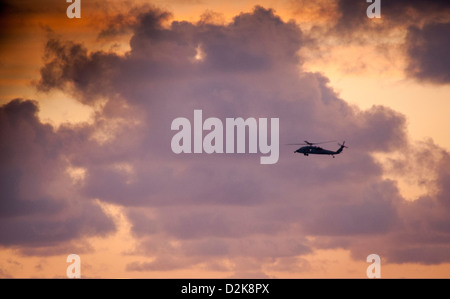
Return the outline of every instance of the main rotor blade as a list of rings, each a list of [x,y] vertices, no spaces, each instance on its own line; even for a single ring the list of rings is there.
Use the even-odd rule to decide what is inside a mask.
[[[286,145],[312,145],[319,144],[328,143],[337,142],[335,141],[327,141],[314,143],[306,141],[304,142],[306,143],[290,143]]]
[[[322,144],[327,143],[336,142],[335,140],[333,141],[315,142],[309,142],[305,140],[305,144],[309,145]]]
[[[328,143],[337,142],[335,140],[333,141],[327,141],[315,143],[312,144],[319,144]]]

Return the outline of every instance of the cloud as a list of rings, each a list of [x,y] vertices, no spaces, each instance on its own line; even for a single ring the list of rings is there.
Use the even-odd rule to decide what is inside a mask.
[[[152,261],[129,263],[127,271],[171,270],[201,265],[208,269],[220,269],[244,276],[251,274],[264,275],[264,265],[274,269],[292,269],[285,266],[286,261],[301,261],[300,257],[318,248],[347,248],[357,257],[377,250],[392,263],[405,261],[405,255],[398,252],[399,248],[407,249],[407,261],[427,263],[431,261],[415,248],[422,246],[440,254],[434,262],[445,262],[449,258],[441,248],[448,248],[449,225],[445,220],[448,172],[444,166],[435,167],[437,192],[407,204],[399,193],[396,182],[383,178],[383,169],[372,153],[408,152],[412,147],[407,137],[405,116],[380,105],[361,111],[345,102],[329,85],[325,75],[303,71],[303,58],[297,52],[310,41],[294,22],[285,22],[270,9],[256,7],[252,12],[238,14],[230,24],[195,23],[175,21],[162,27],[169,14],[159,10],[151,9],[136,16],[129,52],[120,55],[113,52],[93,51],[73,41],[49,40],[38,86],[42,90],[61,89],[72,94],[82,103],[99,107],[93,123],[75,126],[63,125],[57,132],[39,122],[35,115],[36,103],[13,101],[4,110],[20,105],[22,113],[4,112],[19,119],[27,119],[27,127],[5,136],[22,136],[14,148],[22,151],[5,150],[1,157],[18,157],[5,172],[4,184],[10,186],[6,221],[18,221],[18,213],[26,214],[14,194],[19,188],[13,184],[19,181],[18,165],[28,165],[22,157],[39,160],[45,167],[29,167],[39,175],[38,182],[31,182],[31,171],[25,185],[35,186],[34,199],[41,197],[42,204],[29,207],[30,213],[69,213],[64,223],[47,219],[38,225],[38,232],[29,230],[26,222],[18,228],[29,233],[18,236],[4,232],[3,244],[24,244],[47,232],[41,243],[72,239],[87,235],[102,235],[113,230],[113,225],[91,199],[117,204],[123,207],[131,226],[131,233],[140,242],[135,252],[148,256]],[[192,119],[194,109],[202,109],[204,117],[216,117],[223,120],[228,117],[280,118],[280,159],[276,165],[259,165],[259,156],[248,154],[174,154],[170,148],[172,120],[178,117]],[[287,143],[336,139],[351,147],[335,158],[296,155]],[[67,164],[84,170],[83,182],[63,193],[73,198],[61,200],[47,191]],[[417,223],[423,223],[423,239],[412,238]],[[199,48],[203,51],[203,59],[195,59]],[[446,162],[446,158],[436,157],[435,161]],[[80,205],[78,209],[72,209],[73,201]],[[426,232],[437,237],[425,239]],[[72,186],[70,181],[61,186]]]
[[[42,124],[37,117],[37,103],[29,100],[15,99],[0,108],[0,122],[1,158],[0,183],[2,190],[0,220],[1,224],[0,237],[0,246],[26,246],[38,248],[42,246],[56,245],[87,236],[96,235],[104,235],[114,230],[114,224],[102,211],[99,206],[91,201],[80,198],[65,171],[68,166],[62,151],[64,141],[53,130],[51,126]]]
[[[353,0],[339,0],[336,8],[339,14],[336,25],[336,30],[347,32],[371,29],[388,29],[385,27],[396,27],[415,24],[422,24],[441,19],[448,18],[448,14],[450,7],[447,1],[441,0],[431,0],[433,1],[420,0],[406,1],[396,0],[381,2],[381,13],[382,23],[376,21],[376,26],[372,27],[374,21],[368,18],[366,12],[371,3],[367,3],[363,1]]]
[[[413,26],[409,27],[406,39],[407,52],[409,55],[409,63],[407,71],[410,75],[421,80],[435,82],[435,83],[446,84],[450,82],[450,59],[447,54],[450,49],[450,40],[449,36],[450,32],[450,23],[430,23],[420,28]]]
[[[41,78],[37,84],[37,89],[41,91],[48,91],[52,88],[58,88],[62,89],[69,88],[68,83],[74,86],[75,90],[83,91],[84,95],[78,98],[82,99],[86,98],[88,94],[94,94],[101,95],[110,90],[111,86],[104,84],[100,86],[93,83],[107,82],[106,76],[113,76],[115,71],[108,68],[113,64],[116,63],[121,59],[116,55],[111,53],[97,52],[89,56],[87,54],[87,49],[81,45],[72,42],[62,43],[57,39],[51,38],[47,43],[45,49],[45,67],[40,69]],[[98,80],[99,76],[105,78],[105,80]],[[87,99],[82,102],[86,103]]]
[[[406,1],[394,0],[381,2],[381,19],[371,19],[367,17],[366,10],[371,3],[357,0],[340,0],[333,4],[322,1],[315,7],[328,17],[328,21],[320,23],[309,30],[307,34],[312,40],[310,52],[319,57],[327,58],[337,43],[348,46],[365,46],[365,54],[355,58],[358,62],[351,61],[341,68],[349,70],[348,64],[352,63],[356,66],[349,71],[365,70],[372,62],[367,58],[372,56],[382,57],[384,61],[392,61],[392,55],[399,57],[406,57],[404,72],[407,77],[437,84],[448,84],[448,58],[446,54],[450,48],[448,43],[450,6],[448,2],[439,0],[427,1],[422,0]],[[297,11],[308,10],[301,0],[294,3]],[[379,69],[373,64],[369,70],[373,71]]]

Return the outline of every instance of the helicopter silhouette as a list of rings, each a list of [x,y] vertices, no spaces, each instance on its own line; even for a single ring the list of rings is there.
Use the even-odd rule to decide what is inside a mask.
[[[344,140],[342,144],[337,143],[340,147],[339,149],[335,151],[324,149],[321,147],[315,145],[320,144],[335,142],[336,141],[328,141],[316,143],[309,142],[305,140],[304,143],[297,143],[287,144],[290,145],[306,145],[302,147],[293,152],[296,153],[301,153],[307,156],[311,154],[320,155],[331,155],[335,159],[335,155],[339,154],[342,152],[343,148],[347,148],[349,147],[345,146],[345,142]]]

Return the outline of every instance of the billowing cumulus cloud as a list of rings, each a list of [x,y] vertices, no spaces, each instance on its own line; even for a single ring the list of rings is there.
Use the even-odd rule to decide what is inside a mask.
[[[0,108],[1,172],[1,205],[0,220],[1,224],[0,235],[0,246],[15,246],[46,247],[90,236],[105,235],[114,230],[114,223],[106,216],[98,205],[81,197],[77,192],[67,171],[69,165],[65,159],[64,148],[64,139],[52,130],[52,126],[42,124],[37,117],[37,107],[35,101],[16,99]],[[27,250],[30,254],[34,251]]]
[[[450,259],[448,252],[450,230],[444,214],[448,211],[448,152],[434,158],[435,189],[415,202],[407,202],[400,194],[396,181],[383,178],[383,168],[371,154],[407,152],[413,148],[407,138],[405,117],[389,108],[377,106],[361,111],[345,102],[329,85],[325,75],[303,71],[304,58],[297,53],[308,41],[296,23],[283,21],[270,9],[256,7],[253,11],[237,15],[231,23],[224,25],[175,21],[163,27],[170,14],[156,9],[140,12],[130,26],[133,33],[130,43],[131,50],[122,56],[113,52],[91,51],[79,43],[54,39],[48,41],[38,88],[45,91],[61,89],[71,93],[82,103],[98,108],[93,124],[63,126],[56,131],[40,123],[32,112],[25,115],[32,121],[32,126],[16,133],[2,135],[2,144],[13,136],[33,134],[25,148],[24,157],[42,156],[38,163],[49,164],[46,168],[32,167],[40,176],[32,185],[37,189],[49,186],[47,182],[63,169],[62,161],[84,171],[83,179],[71,195],[90,207],[93,199],[122,206],[131,225],[131,233],[140,242],[135,252],[154,258],[149,262],[136,261],[127,266],[128,271],[172,270],[197,265],[209,270],[234,271],[237,276],[265,275],[264,269],[292,270],[291,262],[298,261],[297,270],[307,267],[300,257],[318,248],[347,248],[359,259],[377,251],[391,263],[404,262],[440,263]],[[193,120],[195,108],[203,110],[203,118],[280,118],[280,156],[277,164],[261,166],[258,154],[174,154],[170,146],[174,132],[170,125],[177,116]],[[334,159],[330,157],[299,156],[288,143],[337,139],[350,147]],[[87,232],[100,236],[113,228],[99,209],[89,209],[89,213],[71,215],[79,222],[65,238],[75,238]],[[8,221],[18,221],[21,197],[16,197],[14,184],[31,184],[17,173],[27,162],[20,159],[6,168],[2,184],[11,186],[3,202],[9,206]],[[65,209],[73,200],[42,196],[42,204],[25,205],[29,212],[48,215]],[[30,240],[45,231],[49,236],[40,242],[51,242],[65,231],[52,231],[53,223],[43,222],[50,229],[31,232],[23,239]],[[14,101],[2,108],[6,111],[13,105],[37,109],[34,103]],[[4,245],[13,244],[6,231],[0,238]],[[405,161],[399,159],[391,161],[401,166],[398,171],[406,171]],[[337,142],[328,144],[327,148],[338,149]]]

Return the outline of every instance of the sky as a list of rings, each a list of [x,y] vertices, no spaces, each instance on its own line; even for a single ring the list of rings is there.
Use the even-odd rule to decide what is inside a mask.
[[[2,0],[0,15],[0,278],[66,278],[67,256],[74,253],[81,257],[81,277],[92,278],[365,278],[370,253],[381,256],[381,277],[400,278],[450,277],[450,137],[448,133],[450,104],[450,6],[447,1],[381,1],[381,18],[367,18],[368,2],[361,0],[206,1],[199,0],[139,1],[81,1],[81,19],[66,17],[67,2],[58,0],[22,1]],[[182,116],[194,124],[194,110],[202,110],[203,120],[214,117],[225,122],[225,118],[279,119],[279,160],[273,164],[260,164],[260,154],[242,153],[173,153],[171,121]],[[323,146],[336,151],[343,140],[348,147],[335,157],[294,154],[296,147],[288,144],[304,142],[336,141]]]

